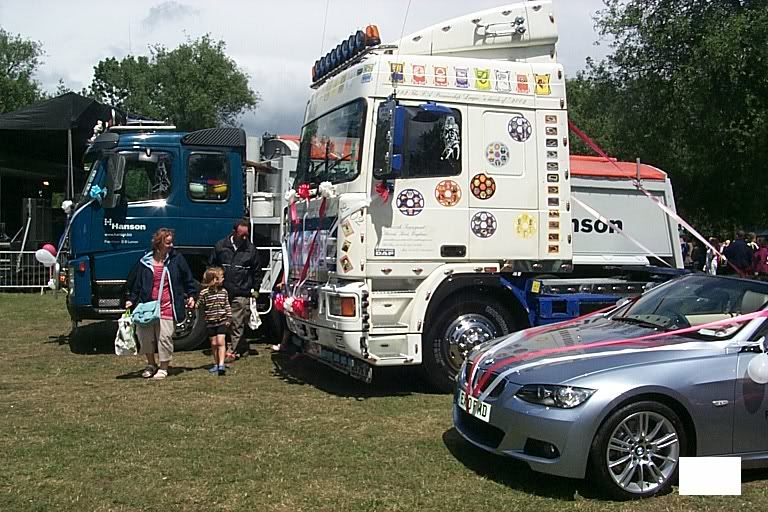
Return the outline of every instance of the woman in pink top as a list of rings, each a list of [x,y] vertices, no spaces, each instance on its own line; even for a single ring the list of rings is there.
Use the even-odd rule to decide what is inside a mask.
[[[185,307],[194,308],[197,289],[190,270],[183,256],[173,249],[174,234],[170,229],[161,228],[154,235],[152,241],[152,251],[143,256],[139,262],[130,295],[125,307],[130,308],[135,304],[150,302],[160,298],[161,309],[160,320],[148,325],[136,325],[136,331],[140,344],[140,353],[146,356],[147,366],[142,373],[143,377],[158,380],[166,378],[168,374],[168,368],[173,352],[173,336],[176,324],[185,319]],[[159,291],[162,279],[162,292]]]

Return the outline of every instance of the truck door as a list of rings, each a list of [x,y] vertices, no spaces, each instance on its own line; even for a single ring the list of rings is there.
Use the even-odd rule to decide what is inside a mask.
[[[231,232],[233,223],[244,215],[245,205],[244,177],[242,169],[242,160],[237,152],[224,148],[183,146],[182,153],[183,164],[180,179],[182,184],[177,202],[183,209],[185,222],[178,224],[176,236],[180,244],[188,246],[212,246],[220,239]]]
[[[403,163],[400,175],[393,179],[378,181],[376,169],[383,169],[388,144],[386,122],[379,121],[377,112],[374,161],[374,178],[371,185],[374,191],[367,221],[368,242],[367,255],[368,260],[464,260],[467,256],[469,237],[468,211],[469,205],[467,144],[465,140],[466,126],[466,108],[462,106],[440,106],[440,111],[425,111],[417,102],[400,102],[406,110],[404,130]],[[388,200],[384,200],[375,190],[383,191],[386,187],[392,187]]]
[[[176,215],[177,208],[174,207],[173,178],[178,155],[171,149],[156,149],[120,150],[112,158],[119,156],[123,158],[125,163],[122,185],[119,191],[120,197],[113,207],[98,208],[94,210],[94,216],[91,226],[91,244],[94,250],[95,268],[95,280],[116,280],[125,279],[126,273],[150,246],[152,234],[160,227],[174,227],[168,224],[168,218]]]

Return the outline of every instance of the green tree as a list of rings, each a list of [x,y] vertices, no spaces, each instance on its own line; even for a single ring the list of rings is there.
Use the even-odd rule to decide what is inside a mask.
[[[0,27],[0,112],[6,112],[15,110],[41,99],[43,95],[39,84],[34,80],[33,75],[41,63],[40,59],[43,54],[41,43],[25,39],[19,35],[8,33]]]
[[[99,100],[116,106],[133,113],[170,121],[183,130],[189,130],[224,125],[235,125],[240,115],[256,107],[260,99],[258,94],[249,88],[247,76],[225,52],[226,46],[223,41],[214,41],[206,35],[194,41],[190,40],[171,51],[160,45],[151,46],[151,57],[139,57],[129,56],[119,61],[114,58],[108,58],[98,63],[94,70],[94,78],[90,88],[90,94]]]
[[[94,75],[88,95],[102,102],[130,112],[156,118],[162,119],[164,115],[159,106],[154,95],[158,88],[157,73],[153,63],[148,57],[142,56],[137,57],[128,56],[119,61],[113,57],[100,61],[94,68]]]
[[[605,0],[605,9],[598,14],[597,29],[609,42],[612,51],[604,62],[588,64],[587,70],[569,83],[571,118],[584,127],[602,144],[619,157],[633,159],[637,156],[668,171],[673,181],[680,210],[705,229],[763,225],[768,224],[768,213],[761,204],[768,185],[763,178],[768,150],[763,142],[768,134],[768,83],[764,79],[768,71],[768,11],[763,2],[742,0]]]

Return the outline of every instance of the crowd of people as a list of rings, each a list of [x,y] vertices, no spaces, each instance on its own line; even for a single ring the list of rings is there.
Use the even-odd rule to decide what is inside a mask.
[[[198,290],[191,271],[183,255],[174,249],[174,231],[164,228],[158,229],[152,239],[152,249],[138,261],[126,304],[127,309],[157,301],[159,305],[159,318],[148,324],[135,324],[140,353],[146,357],[146,365],[141,375],[146,379],[162,380],[168,376],[168,368],[173,355],[173,336],[176,324],[186,318],[186,308],[192,309],[198,306],[205,319],[207,334],[210,340],[213,364],[209,372],[221,376],[226,375],[226,365],[248,356],[249,348],[244,332],[249,320],[251,298],[257,298],[263,267],[258,251],[249,237],[250,224],[246,219],[236,223],[230,234],[215,244],[208,260],[208,266],[203,277],[202,290]],[[276,351],[284,348],[283,344],[272,347]]]
[[[681,247],[685,269],[700,271],[713,275],[733,275],[768,280],[768,238],[763,237],[759,238],[753,233],[746,233],[740,230],[736,234],[733,240],[727,239],[723,241],[716,237],[711,237],[707,240],[712,247],[708,247],[687,235],[681,236]]]

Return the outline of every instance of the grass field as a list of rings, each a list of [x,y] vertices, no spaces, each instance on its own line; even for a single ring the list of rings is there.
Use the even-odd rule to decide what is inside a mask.
[[[210,359],[200,351],[176,354],[170,378],[163,382],[149,382],[139,378],[140,358],[111,356],[114,332],[105,324],[87,325],[75,344],[68,343],[69,322],[62,297],[0,294],[0,510],[112,511],[231,510],[257,511],[514,510],[602,511],[611,510],[764,510],[768,501],[768,471],[745,472],[742,497],[679,497],[675,493],[649,501],[626,503],[607,502],[586,483],[535,474],[523,465],[482,453],[465,444],[451,428],[449,396],[430,394],[418,380],[401,371],[379,375],[369,387],[302,358],[293,361],[270,355],[264,344],[253,344],[258,354],[235,364],[226,377],[212,377],[206,370]]]

